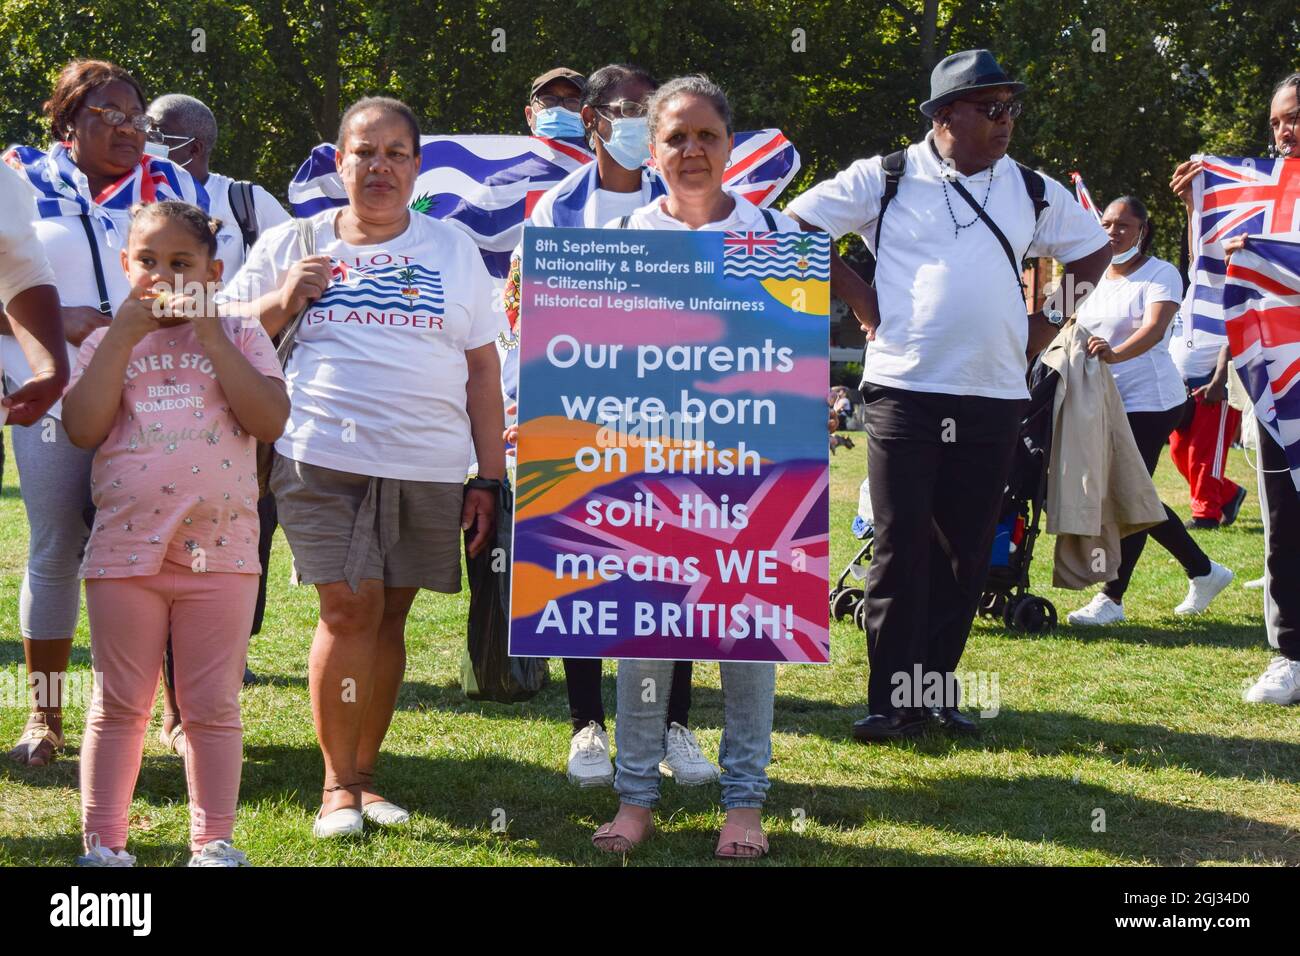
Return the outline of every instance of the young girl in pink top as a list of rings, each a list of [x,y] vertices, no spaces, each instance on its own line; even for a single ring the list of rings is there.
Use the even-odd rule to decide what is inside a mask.
[[[191,806],[191,865],[235,866],[248,862],[231,844],[242,762],[239,695],[259,575],[255,441],[275,441],[290,411],[274,346],[259,325],[219,317],[210,297],[221,277],[213,221],[199,208],[181,202],[161,202],[136,209],[121,261],[133,290],[108,327],[92,333],[82,345],[64,408],[64,425],[74,445],[96,448],[91,485],[97,512],[82,566],[97,683],[80,755],[85,865],[130,866],[135,859],[125,852],[129,811],[168,636],[172,636],[177,697],[185,713],[188,750],[185,768]]]

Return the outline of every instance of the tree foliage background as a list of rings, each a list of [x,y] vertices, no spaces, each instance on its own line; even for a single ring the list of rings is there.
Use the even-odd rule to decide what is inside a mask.
[[[805,169],[787,196],[859,158],[895,148],[923,134],[917,104],[928,97],[930,67],[950,51],[978,46],[993,48],[1008,70],[1031,85],[1012,146],[1015,157],[1064,181],[1070,169],[1082,170],[1097,201],[1135,192],[1168,227],[1156,235],[1158,251],[1176,257],[1183,214],[1166,186],[1175,163],[1198,151],[1262,155],[1268,141],[1268,101],[1275,82],[1300,66],[1300,9],[1294,0],[1148,0],[999,0],[990,4],[971,0],[662,0],[658,2],[499,0],[248,0],[242,3],[213,0],[0,0],[0,136],[8,143],[48,144],[40,109],[62,64],[74,57],[108,58],[133,71],[151,97],[168,91],[193,94],[211,105],[222,129],[213,168],[260,182],[283,199],[288,180],[314,144],[334,138],[341,111],[358,96],[386,92],[412,105],[427,132],[525,132],[522,112],[530,77],[560,63],[585,72],[609,62],[639,62],[662,79],[685,72],[704,71],[729,89],[739,128],[778,126],[799,146]]]

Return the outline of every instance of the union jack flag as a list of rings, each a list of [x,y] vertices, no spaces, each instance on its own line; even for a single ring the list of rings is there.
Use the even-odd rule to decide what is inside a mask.
[[[779,245],[778,241],[770,233],[736,232],[727,231],[723,240],[724,256],[745,255],[752,256],[769,254],[777,249]]]
[[[1075,186],[1076,196],[1080,205],[1091,212],[1100,224],[1101,215],[1088,190],[1079,171],[1071,171],[1070,177]]]
[[[1284,237],[1249,237],[1244,248],[1234,254],[1227,268],[1223,299],[1226,332],[1233,361],[1251,397],[1258,420],[1285,451],[1293,480],[1300,491],[1300,231]]]
[[[1191,325],[1195,336],[1224,336],[1225,309],[1224,296],[1228,264],[1223,248],[1224,240],[1241,235],[1272,235],[1300,230],[1300,158],[1276,159],[1205,156],[1200,157],[1204,168],[1193,183],[1194,211],[1192,219],[1194,261],[1191,306]]]

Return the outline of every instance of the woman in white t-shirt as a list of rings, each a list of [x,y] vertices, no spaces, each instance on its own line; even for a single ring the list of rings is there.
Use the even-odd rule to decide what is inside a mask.
[[[405,671],[405,621],[420,587],[449,594],[461,590],[461,529],[468,531],[467,552],[477,557],[492,539],[505,455],[500,438],[503,416],[492,282],[476,245],[465,231],[409,209],[422,154],[418,123],[408,106],[396,100],[376,96],[355,102],[341,118],[336,161],[349,203],[304,220],[281,223],[262,234],[227,291],[232,310],[258,316],[269,334],[281,333],[300,315],[284,367],[291,411],[269,482],[301,582],[316,585],[321,608],[308,666],[315,725],[325,764],[322,805],[312,832],[321,839],[360,832],[365,822],[402,825],[409,814],[383,798],[372,779]],[[466,475],[476,459],[479,476],[466,484]]]
[[[1133,436],[1149,472],[1153,475],[1167,438],[1180,421],[1187,401],[1187,389],[1169,353],[1170,328],[1182,297],[1182,280],[1174,266],[1148,254],[1154,230],[1143,202],[1129,195],[1111,202],[1101,220],[1111,240],[1112,262],[1095,290],[1081,305],[1075,318],[1090,334],[1088,353],[1109,365],[1124,404]],[[1071,625],[1103,625],[1124,620],[1123,598],[1149,534],[1181,563],[1190,581],[1186,599],[1173,610],[1180,615],[1200,613],[1233,579],[1232,571],[1212,561],[1191,537],[1178,515],[1165,505],[1166,521],[1153,528],[1126,536],[1121,543],[1121,562],[1117,577],[1105,585],[1089,604],[1067,616]]]
[[[597,228],[630,213],[666,192],[662,179],[645,165],[649,155],[645,102],[659,84],[645,69],[627,64],[610,64],[595,71],[584,83],[580,118],[596,160],[577,169],[539,198],[525,225],[544,227]],[[564,658],[563,662],[573,732],[567,768],[568,780],[582,787],[610,785],[614,778],[601,689],[602,660],[587,658]],[[715,781],[719,772],[702,753],[688,723],[691,694],[692,662],[678,662],[673,675],[673,688],[666,717],[668,744],[666,761],[678,783],[694,784]],[[517,328],[519,277],[523,246],[516,250],[504,292],[506,309],[512,328]],[[512,401],[517,395],[518,350],[508,351],[502,371],[505,393]],[[506,430],[504,440],[513,445],[517,435],[516,424]]]
[[[697,230],[750,232],[799,231],[798,223],[782,213],[759,209],[743,197],[723,188],[722,180],[733,142],[731,112],[724,92],[704,76],[688,76],[670,81],[656,91],[648,105],[650,152],[667,184],[668,194],[607,225],[612,228]],[[761,824],[761,810],[770,784],[765,771],[770,760],[776,665],[770,663],[722,661],[720,665],[724,702],[724,726],[720,750],[722,804],[727,816],[714,855],[726,859],[764,856],[769,846]],[[672,687],[674,662],[657,660],[619,660],[617,684],[617,773],[615,785],[621,804],[613,821],[600,827],[592,838],[596,847],[609,852],[625,853],[654,833],[653,810],[659,801],[660,765],[666,750],[664,726],[669,694],[662,691],[648,702],[642,697],[644,686]]]

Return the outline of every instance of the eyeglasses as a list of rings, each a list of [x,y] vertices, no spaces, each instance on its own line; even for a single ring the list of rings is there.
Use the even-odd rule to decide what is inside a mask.
[[[155,125],[150,128],[147,133],[147,139],[151,142],[166,146],[169,151],[183,148],[193,142],[196,138],[175,134],[167,134],[159,127]]]
[[[593,108],[606,111],[612,118],[641,118],[647,115],[646,105],[642,102],[624,99],[607,103],[592,104]]]
[[[561,97],[549,94],[543,94],[534,97],[533,102],[539,104],[545,109],[551,109],[559,106],[572,112],[578,112],[581,107],[581,99],[577,97]]]
[[[113,129],[129,122],[137,132],[147,133],[154,127],[154,121],[145,113],[138,113],[129,117],[118,109],[87,106],[86,109],[99,115],[100,120]]]
[[[1023,113],[1024,105],[1021,101],[1016,100],[1004,101],[997,100],[984,102],[979,101],[961,100],[972,106],[989,120],[995,122],[1005,113],[1013,120],[1017,118]]]

